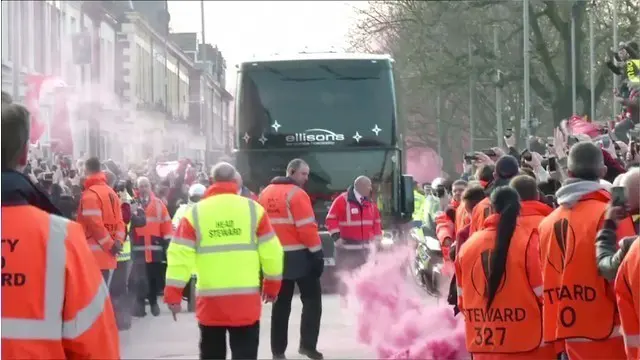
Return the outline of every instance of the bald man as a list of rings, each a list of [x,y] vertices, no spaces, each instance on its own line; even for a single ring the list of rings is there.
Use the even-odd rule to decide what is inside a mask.
[[[325,224],[336,244],[337,258],[341,261],[337,265],[339,269],[353,270],[365,263],[370,250],[376,246],[382,235],[380,214],[376,204],[370,200],[372,188],[371,180],[365,176],[359,176],[348,189],[334,200],[327,215]]]

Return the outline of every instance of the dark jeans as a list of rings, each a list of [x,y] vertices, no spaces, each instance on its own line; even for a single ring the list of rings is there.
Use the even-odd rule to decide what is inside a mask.
[[[282,286],[277,300],[273,305],[271,317],[271,346],[272,354],[277,355],[281,355],[285,353],[288,343],[288,329],[291,306],[295,286],[297,283],[300,293],[300,297],[303,305],[301,318],[300,333],[300,347],[309,350],[316,350],[320,327],[322,311],[322,295],[319,277],[307,276],[294,280],[282,280]]]
[[[164,283],[165,269],[165,264],[157,262],[155,263],[134,263],[132,273],[134,280],[134,286],[136,293],[136,299],[139,305],[144,305],[146,299],[148,300],[150,305],[156,305],[158,296],[162,288],[162,284]]]
[[[199,324],[201,336],[200,343],[200,359],[226,359],[227,347],[226,334],[229,333],[229,342],[232,355],[232,359],[258,359],[258,352],[260,329],[259,321],[254,324],[249,326],[234,327],[216,326],[206,326]]]

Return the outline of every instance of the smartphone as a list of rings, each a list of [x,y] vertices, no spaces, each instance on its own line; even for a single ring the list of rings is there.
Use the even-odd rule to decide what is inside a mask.
[[[548,160],[548,165],[547,167],[549,172],[551,172],[556,171],[557,167],[556,166],[556,158],[554,157],[549,157]]]
[[[496,152],[492,149],[485,149],[481,151],[483,153],[490,157],[495,157],[497,156]]]
[[[513,130],[510,128],[508,128],[504,130],[504,136],[508,138],[512,136],[513,134]]]
[[[612,205],[618,207],[623,207],[625,206],[627,201],[626,196],[626,191],[624,187],[619,186],[615,186],[611,188],[612,201]]]
[[[466,153],[464,156],[464,160],[469,164],[473,162],[474,161],[478,160],[478,157],[473,153]]]

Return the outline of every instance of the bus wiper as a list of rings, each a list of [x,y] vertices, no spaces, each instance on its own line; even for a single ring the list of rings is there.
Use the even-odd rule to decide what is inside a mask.
[[[327,78],[296,78],[285,77],[281,78],[282,81],[299,82],[303,82],[318,81],[327,80]]]
[[[378,80],[381,78],[377,77],[353,77],[342,76],[337,78],[337,80],[355,81],[366,80]]]

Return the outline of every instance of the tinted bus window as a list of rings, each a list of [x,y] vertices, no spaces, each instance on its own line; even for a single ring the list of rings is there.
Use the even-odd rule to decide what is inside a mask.
[[[304,187],[312,200],[318,223],[323,224],[330,205],[333,199],[352,185],[357,176],[364,175],[372,179],[375,199],[381,209],[382,214],[391,212],[394,205],[392,195],[394,191],[394,181],[398,166],[397,160],[399,156],[396,150],[338,151],[317,152],[297,151],[272,151],[263,151],[238,152],[235,156],[235,162],[239,172],[243,175],[245,185],[254,191],[259,193],[275,176],[284,176],[288,162],[297,157],[301,158],[309,164],[311,171],[308,182]]]
[[[390,64],[385,61],[357,60],[310,60],[250,64],[245,66],[240,75],[240,83],[238,114],[239,148],[254,148],[352,146],[377,146],[394,145],[395,105]]]

